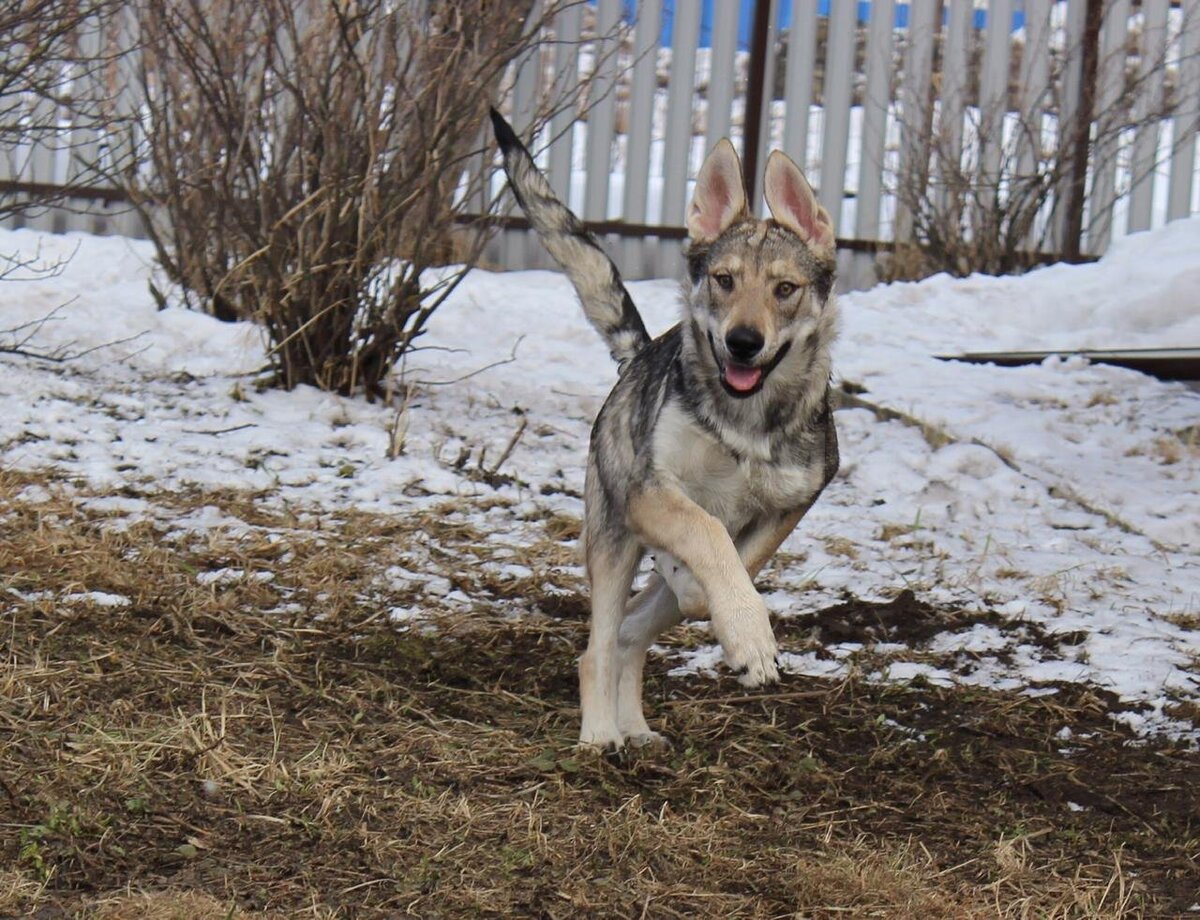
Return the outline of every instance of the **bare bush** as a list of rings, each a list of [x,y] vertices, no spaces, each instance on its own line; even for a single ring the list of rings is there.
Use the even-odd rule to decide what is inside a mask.
[[[121,176],[146,221],[161,263],[190,303],[224,319],[254,319],[264,324],[273,342],[272,362],[283,387],[310,384],[343,393],[365,390],[369,398],[382,393],[386,376],[461,276],[462,269],[443,271],[432,281],[429,269],[451,262],[470,264],[478,253],[480,238],[457,239],[452,229],[468,198],[461,185],[468,160],[480,148],[482,119],[499,90],[510,60],[534,46],[539,22],[528,20],[533,0],[435,0],[431,2],[274,0],[250,4],[229,0],[141,1],[137,7],[139,121],[135,165]]]
[[[0,112],[0,156],[7,162],[0,172],[8,177],[0,184],[0,220],[45,206],[69,194],[73,186],[87,181],[87,171],[79,160],[67,165],[66,176],[30,175],[37,153],[46,165],[73,151],[76,137],[82,137],[85,129],[98,130],[108,109],[104,104],[104,80],[97,78],[110,60],[103,39],[105,18],[114,5],[112,0],[0,0]],[[63,128],[67,119],[78,131],[75,135]]]

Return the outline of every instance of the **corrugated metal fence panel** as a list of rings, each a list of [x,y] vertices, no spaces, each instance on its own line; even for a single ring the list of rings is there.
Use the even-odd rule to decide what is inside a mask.
[[[1167,220],[1175,220],[1188,216],[1192,211],[1193,188],[1196,169],[1196,139],[1200,118],[1200,0],[1183,0],[1181,33],[1178,43],[1179,51],[1176,107],[1168,193]]]
[[[1151,226],[1154,193],[1158,169],[1159,125],[1157,116],[1163,104],[1166,73],[1168,0],[1143,0],[1142,9],[1144,20],[1140,46],[1140,62],[1138,70],[1134,116],[1138,125],[1133,143],[1128,228],[1130,232],[1147,229]]]

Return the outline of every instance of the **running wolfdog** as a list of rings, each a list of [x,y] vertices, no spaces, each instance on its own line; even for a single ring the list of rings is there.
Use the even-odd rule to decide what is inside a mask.
[[[646,652],[658,634],[684,617],[709,617],[728,664],[748,688],[778,680],[777,649],[767,609],[751,581],[836,474],[839,458],[829,392],[830,348],[837,326],[835,238],[832,223],[797,166],[779,150],[770,154],[763,189],[772,220],[754,218],[746,198],[738,155],[728,140],[719,141],[701,168],[687,216],[689,240],[681,322],[652,340],[615,267],[576,216],[559,201],[508,123],[493,109],[493,126],[516,200],[579,294],[585,314],[607,343],[620,374],[593,427],[586,479],[584,539],[592,609],[589,644],[579,663],[582,718],[580,744],[608,750],[663,741],[643,717],[642,676]],[[632,600],[629,590],[642,557],[653,553],[656,572]]]

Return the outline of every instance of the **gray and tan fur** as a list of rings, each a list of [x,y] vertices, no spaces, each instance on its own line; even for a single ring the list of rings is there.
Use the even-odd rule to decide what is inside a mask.
[[[546,247],[574,284],[589,320],[605,339],[621,372],[593,427],[586,479],[585,547],[592,598],[591,639],[580,661],[582,744],[608,749],[662,741],[646,722],[642,706],[642,675],[646,652],[658,634],[684,617],[709,617],[728,663],[751,688],[777,679],[776,646],[766,607],[751,581],[837,472],[838,450],[829,395],[830,347],[837,330],[834,236],[830,220],[795,164],[777,150],[768,161],[764,186],[772,220],[755,219],[747,206],[737,154],[727,140],[719,143],[702,166],[688,214],[689,250],[681,323],[652,341],[616,269],[581,223],[556,197],[507,123],[493,111],[493,122],[511,187]],[[628,597],[639,563],[647,551],[655,556],[656,573],[634,598]]]

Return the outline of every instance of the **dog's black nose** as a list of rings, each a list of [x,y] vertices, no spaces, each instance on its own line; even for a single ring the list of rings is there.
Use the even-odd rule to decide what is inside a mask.
[[[726,334],[725,341],[728,351],[734,360],[743,363],[749,363],[761,350],[765,341],[763,335],[755,328],[743,325],[734,327]]]

